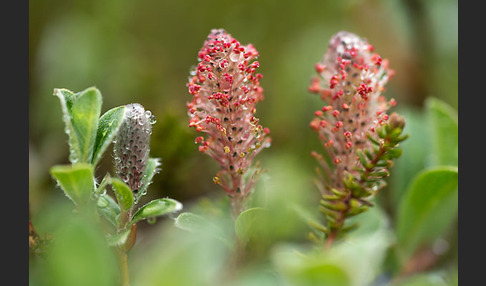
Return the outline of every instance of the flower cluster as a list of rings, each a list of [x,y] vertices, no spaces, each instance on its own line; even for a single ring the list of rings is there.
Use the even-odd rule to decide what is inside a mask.
[[[313,151],[312,155],[318,160],[324,172],[320,174],[319,188],[322,194],[321,209],[326,215],[330,232],[343,228],[345,216],[363,211],[372,204],[368,201],[385,183],[383,179],[389,174],[388,168],[392,165],[391,159],[398,157],[400,152],[396,147],[405,137],[400,135],[404,126],[404,120],[397,114],[387,115],[388,108],[396,105],[394,98],[388,101],[381,95],[385,90],[385,85],[395,72],[388,67],[388,60],[381,58],[367,41],[352,33],[341,31],[332,37],[323,59],[314,66],[319,75],[312,79],[309,91],[318,94],[327,103],[319,110],[314,112],[315,117],[309,125],[319,136],[325,150],[323,155]]]
[[[269,129],[259,124],[259,119],[254,116],[256,110],[255,105],[263,99],[263,89],[260,85],[261,74],[255,72],[259,66],[257,50],[250,44],[242,45],[223,29],[213,29],[207,38],[198,55],[198,63],[192,72],[187,85],[188,91],[193,97],[191,102],[187,103],[188,113],[190,117],[189,126],[206,135],[197,137],[195,141],[199,146],[199,151],[207,154],[219,163],[220,169],[213,181],[221,186],[231,198],[236,198],[244,197],[250,193],[254,184],[259,171],[251,167],[254,158],[262,149],[270,146]]]

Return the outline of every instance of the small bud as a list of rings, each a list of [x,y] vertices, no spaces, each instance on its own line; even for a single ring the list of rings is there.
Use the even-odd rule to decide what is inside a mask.
[[[402,131],[405,125],[405,119],[401,116],[395,112],[391,114],[389,118],[389,124],[392,129],[400,128]]]

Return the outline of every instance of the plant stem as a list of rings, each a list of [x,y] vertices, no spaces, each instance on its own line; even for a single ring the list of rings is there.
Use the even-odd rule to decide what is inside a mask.
[[[121,246],[117,247],[117,255],[121,280],[121,285],[124,286],[130,286],[129,272],[128,263],[128,253],[129,249],[127,249],[126,245]],[[126,225],[128,222],[130,218],[130,212],[123,209],[122,209],[120,214],[119,225],[119,230],[123,229]],[[132,230],[133,232],[133,227]],[[136,232],[136,227],[135,230]]]
[[[325,249],[330,249],[334,241],[337,234],[337,230],[333,230],[335,231],[332,231],[330,235],[328,237],[325,244]]]
[[[117,255],[119,266],[121,281],[121,285],[124,286],[130,286],[129,272],[128,265],[128,254],[125,250],[117,249]]]
[[[234,196],[234,197],[230,199],[230,202],[231,214],[234,220],[239,216],[242,211],[244,211],[245,205],[244,206],[246,197],[239,195],[238,196]]]

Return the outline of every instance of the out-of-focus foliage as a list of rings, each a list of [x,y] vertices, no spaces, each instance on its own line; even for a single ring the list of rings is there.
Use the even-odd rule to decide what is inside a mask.
[[[93,85],[103,92],[103,114],[111,107],[137,102],[150,109],[157,119],[151,138],[151,156],[162,158],[161,172],[154,177],[149,194],[141,199],[141,205],[155,198],[171,197],[183,203],[185,212],[190,212],[209,222],[207,230],[192,231],[174,226],[174,219],[159,219],[152,230],[140,221],[137,240],[130,257],[131,276],[134,285],[211,285],[231,281],[231,285],[316,285],[324,280],[333,285],[359,285],[359,280],[380,285],[392,281],[405,285],[457,285],[457,205],[453,201],[458,189],[449,189],[451,208],[447,208],[447,224],[424,236],[415,230],[420,238],[403,262],[397,230],[409,226],[400,226],[399,211],[408,200],[423,201],[422,194],[433,202],[433,194],[417,191],[415,195],[407,193],[419,185],[425,168],[457,168],[458,36],[458,1],[393,0],[303,1],[113,1],[87,1],[33,0],[29,2],[29,197],[32,221],[41,237],[49,235],[57,245],[51,254],[31,260],[31,285],[117,285],[117,266],[110,248],[106,248],[103,233],[81,218],[71,218],[71,206],[48,173],[51,166],[69,163],[68,137],[65,133],[59,100],[51,94],[56,86],[78,91]],[[309,152],[322,146],[308,126],[314,111],[322,107],[320,99],[306,91],[316,64],[325,52],[329,38],[339,30],[348,30],[368,39],[396,72],[383,95],[398,100],[396,110],[407,119],[404,133],[411,136],[400,145],[404,153],[397,161],[386,189],[381,190],[376,200],[376,207],[356,218],[361,226],[329,253],[316,250],[307,238],[312,229],[307,224],[309,220],[320,215],[317,209],[319,192],[313,185],[315,162]],[[272,145],[257,157],[265,171],[260,180],[250,207],[266,210],[253,213],[258,219],[245,226],[249,236],[245,263],[232,277],[221,277],[221,273],[230,273],[233,237],[240,230],[234,230],[222,191],[211,181],[218,168],[209,157],[198,152],[194,143],[195,131],[189,128],[186,103],[191,97],[186,88],[190,68],[197,63],[197,53],[212,28],[224,28],[243,44],[252,43],[258,51],[265,99],[256,106],[260,122],[271,129]],[[113,172],[111,155],[107,152],[94,170],[100,181],[106,172]],[[427,216],[416,227],[425,228],[442,220],[442,216]],[[93,273],[81,279],[77,275]]]

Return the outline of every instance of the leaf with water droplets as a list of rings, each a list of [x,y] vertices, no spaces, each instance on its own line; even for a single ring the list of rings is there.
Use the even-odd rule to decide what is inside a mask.
[[[151,201],[140,208],[134,215],[129,225],[131,225],[141,220],[159,216],[169,213],[181,210],[182,208],[182,204],[176,200],[165,198],[161,199],[156,199]]]
[[[51,168],[50,172],[57,181],[64,192],[75,204],[84,206],[89,202],[91,195],[94,190],[94,186],[93,175],[94,171],[92,165],[81,163],[70,165],[58,165]]]
[[[120,213],[120,209],[119,205],[115,202],[113,198],[106,194],[103,194],[99,196],[97,204],[98,209],[98,213],[99,213],[108,221],[114,226],[116,227],[118,225],[117,221]]]
[[[99,119],[101,111],[102,99],[101,94],[98,89],[93,87],[82,91],[73,103],[72,110],[72,118],[73,126],[77,136],[80,145],[81,157],[79,158],[80,162],[91,162],[98,126]]]
[[[111,184],[112,184],[115,195],[119,204],[122,209],[127,210],[131,207],[134,201],[132,192],[129,186],[122,181],[121,179],[115,178],[111,178]]]
[[[63,113],[63,117],[66,127],[66,132],[69,136],[70,158],[71,163],[90,163],[92,158],[101,108],[102,101],[101,94],[98,89],[92,87],[75,94],[67,89],[54,89],[54,93],[60,100]]]
[[[80,152],[78,140],[74,130],[73,124],[71,120],[71,110],[72,104],[76,96],[74,93],[66,89],[62,89],[56,88],[54,91],[54,95],[58,97],[60,101],[61,107],[63,114],[63,120],[65,124],[65,131],[68,136],[69,152],[70,152],[69,159],[71,163],[76,163],[80,156]]]
[[[125,244],[128,238],[131,231],[131,228],[123,230],[121,232],[113,235],[107,235],[107,239],[108,245],[113,246],[120,246]]]
[[[92,164],[96,165],[107,148],[110,145],[118,131],[123,121],[125,114],[126,106],[118,106],[120,107],[113,108],[105,112],[100,118],[97,133],[95,142],[93,155]]]
[[[148,186],[149,186],[152,181],[153,177],[160,169],[158,168],[161,164],[159,158],[149,158],[147,164],[146,168],[144,172],[144,175],[141,181],[141,187],[135,197],[135,203],[139,202],[140,197],[144,195],[147,191]]]

